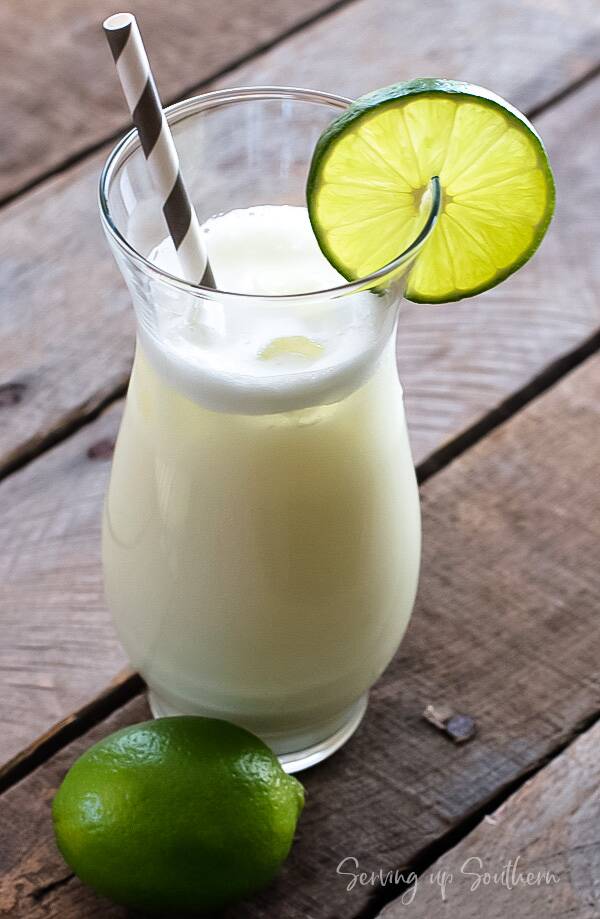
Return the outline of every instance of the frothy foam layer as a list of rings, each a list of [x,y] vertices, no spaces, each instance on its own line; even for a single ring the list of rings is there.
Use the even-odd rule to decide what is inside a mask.
[[[343,297],[287,303],[256,298],[325,290],[343,284],[344,280],[323,256],[314,237],[306,208],[267,205],[244,210],[236,210],[209,220],[203,228],[212,269],[219,290],[233,292],[215,301],[198,299],[182,294],[157,305],[154,332],[143,323],[140,334],[146,355],[168,383],[188,397],[212,410],[249,414],[275,413],[335,402],[359,387],[370,375],[394,323],[394,312],[389,295],[376,295],[366,292]],[[177,276],[179,267],[170,237],[154,248],[148,257],[165,270]]]

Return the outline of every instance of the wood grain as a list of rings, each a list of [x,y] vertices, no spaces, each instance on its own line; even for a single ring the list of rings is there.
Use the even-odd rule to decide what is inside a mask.
[[[0,9],[0,59],[3,63],[3,91],[0,101],[0,123],[7,127],[0,153],[0,200],[124,128],[126,121],[123,105],[100,30],[100,22],[115,9],[111,0],[77,3],[73,0],[5,0]],[[360,47],[364,59],[366,50],[375,71],[380,57],[387,53],[386,31],[403,32],[407,37],[394,45],[393,66],[404,69],[416,37],[431,71],[443,60],[450,39],[459,58],[472,59],[475,71],[499,25],[503,23],[504,49],[511,53],[498,56],[498,82],[518,59],[523,77],[532,79],[532,104],[537,104],[598,62],[597,44],[600,15],[595,0],[578,0],[574,3],[507,0],[483,5],[465,0],[450,7],[437,0],[427,15],[408,0],[396,0],[387,19],[374,3],[366,13],[370,23],[369,34],[361,36],[373,48]],[[273,0],[269,4],[255,0],[219,5],[206,0],[182,0],[169,4],[138,0],[129,7],[139,18],[163,98],[170,101],[207,81],[240,59],[336,4],[329,0]],[[320,63],[328,66],[327,81],[339,81],[339,51]],[[345,70],[353,71],[358,32],[344,54]],[[540,51],[547,68],[543,78],[536,70]],[[309,84],[314,85],[312,70],[305,68]],[[446,66],[454,67],[454,56]]]
[[[398,655],[374,689],[366,720],[349,744],[334,757],[305,774],[308,801],[293,852],[277,884],[269,892],[229,913],[232,918],[275,916],[281,919],[352,917],[367,908],[373,887],[360,885],[347,892],[348,877],[336,873],[341,860],[352,855],[366,872],[409,866],[425,848],[478,811],[501,790],[537,766],[600,709],[600,681],[597,674],[600,634],[596,627],[600,572],[596,561],[600,531],[600,492],[597,486],[597,457],[600,446],[600,357],[596,356],[425,484],[423,491],[424,531],[423,579],[414,618]],[[28,814],[2,842],[11,874],[5,889],[21,897],[13,915],[69,917],[103,915],[95,898],[74,881],[59,884],[65,873],[52,850],[47,804],[66,765],[86,742],[82,739],[0,798],[0,821],[12,822],[14,813]],[[426,705],[443,703],[474,718],[479,732],[473,741],[457,747],[421,717]],[[51,885],[40,903],[29,896],[32,875],[36,887]],[[145,712],[137,701],[122,714],[126,721],[142,717]]]
[[[596,919],[600,912],[600,892],[598,888],[598,867],[600,863],[600,834],[598,824],[600,805],[600,725],[596,724],[496,810],[458,845],[430,867],[415,887],[381,912],[381,919],[399,919],[408,915],[413,919],[429,919],[442,913],[466,919],[505,919],[508,915],[524,919]],[[484,874],[500,876],[486,885]]]
[[[126,127],[128,120],[112,63],[101,29],[101,22],[116,10],[114,0],[96,0],[84,3],[73,0],[5,0],[0,7],[0,55],[3,93],[0,97],[0,122],[4,127],[0,158],[0,199],[13,195],[22,187]],[[172,101],[281,35],[331,6],[327,0],[276,0],[267,4],[259,0],[244,0],[233,5],[205,0],[177,0],[173,3],[157,3],[152,0],[136,0],[126,8],[138,16],[163,100]]]
[[[559,182],[559,214],[544,247],[531,265],[486,298],[433,310],[406,305],[399,336],[399,366],[407,393],[410,430],[417,460],[493,406],[552,358],[578,343],[599,321],[600,268],[594,251],[600,228],[598,210],[588,206],[600,184],[594,157],[600,121],[600,103],[595,82],[539,119],[552,148]],[[0,681],[4,694],[2,761],[10,758],[39,734],[100,691],[124,661],[105,616],[99,585],[99,517],[110,463],[105,459],[88,460],[87,451],[94,443],[115,437],[120,408],[115,407],[104,417],[0,486],[0,595],[6,625],[0,651]],[[0,312],[0,323],[8,322],[8,360],[24,367],[22,379],[31,386],[19,402],[0,409],[6,420],[4,443],[28,428],[40,434],[40,418],[51,427],[56,420],[57,404],[86,404],[106,395],[105,390],[86,391],[85,381],[104,380],[107,387],[121,385],[129,366],[129,336],[124,335],[124,323],[130,322],[126,296],[117,279],[102,297],[102,308],[91,309],[83,288],[79,302],[73,302],[68,323],[61,292],[68,261],[57,253],[47,264],[46,309],[27,310],[32,304],[20,299],[20,310]],[[93,289],[114,269],[108,255],[99,260],[89,251],[87,280]],[[25,224],[21,224],[21,236],[12,234],[21,269],[27,272]],[[17,345],[21,333],[29,347]],[[26,317],[31,321],[28,332],[22,327]],[[44,198],[50,217],[52,201]]]
[[[0,411],[0,471],[32,454],[92,412],[125,383],[131,360],[133,325],[127,294],[103,240],[96,211],[95,188],[102,155],[52,180],[3,211],[0,221],[0,341],[3,356],[1,378],[7,403]],[[559,213],[550,237],[534,262],[501,288],[481,298],[441,309],[405,307],[400,333],[399,361],[406,382],[417,459],[423,456],[597,326],[600,300],[594,294],[600,270],[591,250],[598,230],[596,212],[586,206],[600,184],[595,166],[600,121],[597,89],[592,86],[538,121],[548,143],[559,181]],[[351,95],[400,78],[434,72],[490,84],[525,109],[538,104],[550,92],[588,67],[592,42],[600,8],[587,0],[482,4],[469,0],[450,6],[443,0],[408,5],[402,0],[361,0],[303,31],[213,85],[247,83],[304,83]]]
[[[129,666],[124,668],[113,678],[108,686],[93,697],[81,707],[70,713],[22,749],[11,759],[0,766],[0,793],[17,782],[51,757],[74,739],[82,735],[132,699],[145,691],[145,684],[140,674],[134,671]]]
[[[417,460],[493,405],[553,356],[577,342],[598,320],[598,268],[594,250],[599,228],[597,212],[585,205],[599,187],[594,155],[600,106],[595,83],[544,116],[540,123],[553,151],[560,187],[569,188],[569,195],[559,195],[559,215],[545,247],[532,265],[485,299],[435,310],[406,305],[399,336],[399,364],[407,392],[412,439]],[[119,411],[117,407],[75,439],[0,487],[0,570],[6,573],[1,587],[9,624],[0,653],[5,700],[3,758],[9,757],[102,688],[124,661],[106,621],[98,585],[99,514],[109,466],[105,459],[89,460],[86,453],[92,443],[114,437]],[[57,201],[71,189],[71,177],[51,183],[57,198],[40,189],[15,208],[19,216],[11,227],[5,222],[15,283],[4,288],[13,297],[0,317],[6,328],[4,357],[21,371],[21,383],[27,388],[0,410],[4,418],[3,445],[33,430],[33,444],[52,433],[58,414],[64,427],[123,383],[128,371],[132,322],[125,292],[101,240],[86,244],[87,195],[93,196],[93,179],[86,165],[74,171],[88,189],[72,218],[79,227],[83,273],[78,279],[79,296],[71,285],[76,240],[55,223]],[[29,259],[28,238],[37,218],[42,221],[46,237],[55,246],[43,267],[44,291],[33,287],[39,275]],[[80,624],[90,623],[98,631],[78,640]],[[578,127],[585,122],[591,127],[584,133]]]
[[[63,919],[122,916],[124,911],[95,896],[75,879],[56,848],[53,838],[50,814],[51,801],[66,771],[74,759],[90,745],[107,733],[129,723],[146,719],[150,716],[145,700],[141,696],[125,706],[83,737],[75,741],[56,755],[51,761],[1,797],[2,827],[11,827],[11,832],[0,834],[0,916],[22,917],[35,916],[51,916],[54,904],[64,902]],[[24,795],[32,796],[25,802]]]
[[[1,762],[6,761],[35,739],[38,734],[93,697],[127,661],[119,646],[102,597],[100,566],[100,514],[121,406],[116,405],[87,428],[1,484],[0,543],[4,548],[0,558],[0,607],[2,611],[2,641],[0,645],[0,690],[3,700],[0,710]]]

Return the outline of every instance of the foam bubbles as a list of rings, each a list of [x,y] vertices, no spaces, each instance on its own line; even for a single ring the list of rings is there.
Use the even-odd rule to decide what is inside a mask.
[[[266,300],[259,297],[302,293],[329,289],[345,282],[320,252],[305,208],[267,205],[229,212],[210,219],[204,226],[211,267],[219,289],[237,294],[218,301],[194,300],[179,308],[157,308],[155,332],[139,331],[146,354],[168,383],[207,408],[234,413],[269,414],[335,402],[357,388],[369,377],[394,324],[395,312],[389,297],[363,292],[340,298],[294,302]],[[166,239],[148,257],[173,275],[180,272],[171,239]]]

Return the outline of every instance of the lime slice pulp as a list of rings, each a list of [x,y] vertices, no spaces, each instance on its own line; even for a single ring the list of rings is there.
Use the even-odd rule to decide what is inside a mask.
[[[422,79],[381,89],[356,101],[326,129],[316,145],[307,182],[307,202],[311,222],[320,247],[331,263],[349,280],[365,277],[395,259],[417,236],[422,224],[422,201],[432,176],[439,176],[442,192],[442,209],[436,225],[409,273],[405,296],[417,302],[441,303],[468,297],[493,287],[525,263],[537,249],[552,217],[555,197],[554,181],[542,140],[527,119],[506,101],[481,87],[449,80]]]

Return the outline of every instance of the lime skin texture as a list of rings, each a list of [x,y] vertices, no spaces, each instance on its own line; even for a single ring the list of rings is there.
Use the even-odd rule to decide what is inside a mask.
[[[53,801],[52,812],[57,844],[65,860],[82,881],[116,902],[152,915],[201,915],[252,894],[270,883],[289,853],[304,800],[303,785],[285,773],[272,751],[250,732],[222,720],[191,716],[154,719],[113,733],[86,751],[69,770]]]

